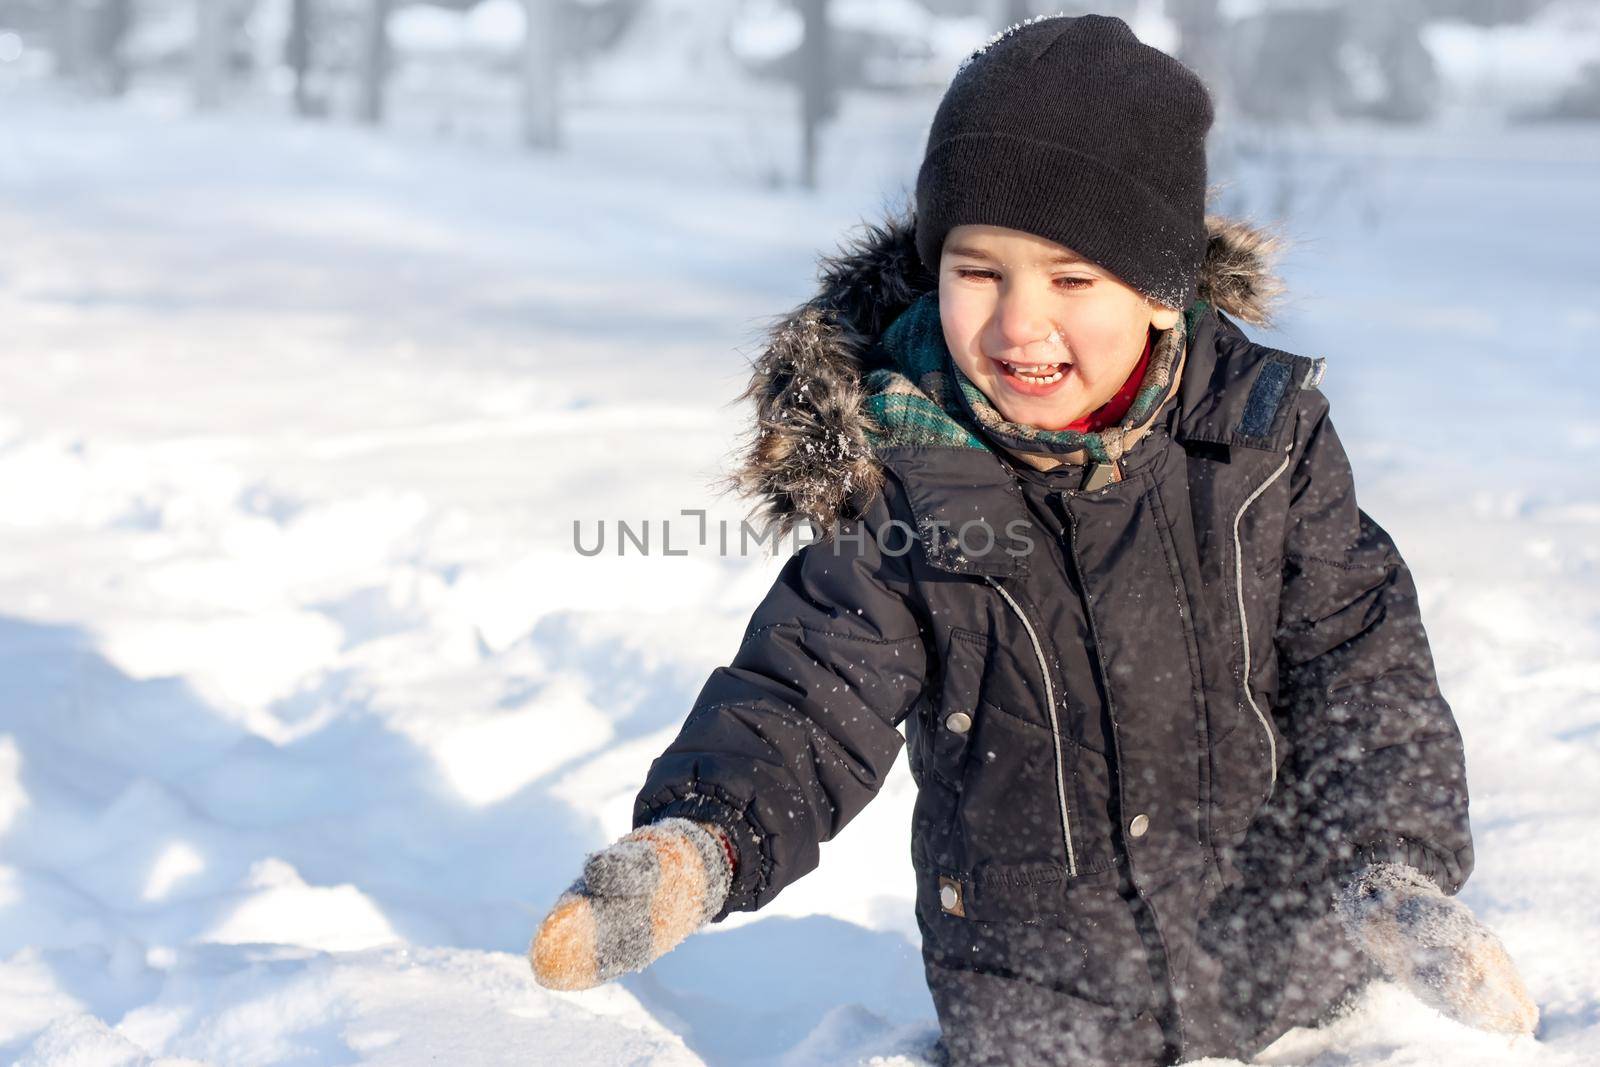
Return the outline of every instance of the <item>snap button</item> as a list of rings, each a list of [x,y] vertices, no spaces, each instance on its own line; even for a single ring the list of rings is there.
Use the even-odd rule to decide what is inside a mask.
[[[1128,829],[1129,835],[1136,838],[1143,836],[1148,830],[1150,820],[1146,814],[1141,813],[1137,815],[1130,821]]]
[[[956,880],[940,875],[940,884],[939,897],[941,906],[944,911],[964,917],[964,909],[962,904],[960,886]]]
[[[956,733],[964,733],[968,731],[972,723],[971,716],[965,712],[957,711],[950,714],[945,721],[947,728]]]

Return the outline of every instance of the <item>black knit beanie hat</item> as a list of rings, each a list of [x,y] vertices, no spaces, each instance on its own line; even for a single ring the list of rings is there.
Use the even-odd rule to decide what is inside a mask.
[[[1013,26],[973,53],[957,71],[935,114],[916,186],[916,244],[922,263],[936,276],[945,235],[958,224],[991,224],[1024,231],[1058,242],[1117,275],[1124,283],[1170,308],[1185,309],[1193,302],[1207,240],[1204,212],[1206,179],[1205,138],[1214,118],[1210,97],[1199,77],[1173,57],[1140,42],[1124,21],[1111,16],[1044,16]]]

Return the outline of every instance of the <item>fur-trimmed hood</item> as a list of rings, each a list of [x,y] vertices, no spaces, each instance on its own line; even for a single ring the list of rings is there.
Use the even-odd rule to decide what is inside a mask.
[[[915,216],[907,213],[866,225],[836,253],[819,259],[819,291],[810,300],[777,320],[752,364],[751,380],[738,399],[755,401],[754,420],[738,464],[725,486],[757,500],[755,517],[785,533],[803,518],[820,531],[830,529],[836,521],[856,516],[882,485],[883,472],[867,435],[873,424],[865,406],[864,373],[872,368],[873,348],[884,330],[919,296],[937,287],[936,279],[923,266],[915,248]],[[1207,216],[1208,244],[1198,281],[1198,295],[1225,313],[1250,324],[1267,325],[1282,287],[1271,266],[1281,247],[1278,236],[1240,220]]]

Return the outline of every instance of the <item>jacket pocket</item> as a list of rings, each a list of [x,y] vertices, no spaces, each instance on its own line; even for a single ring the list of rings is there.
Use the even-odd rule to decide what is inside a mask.
[[[1063,820],[1060,790],[1068,787],[1057,765],[1058,746],[1049,730],[981,700],[965,767],[958,816],[971,870],[1040,864],[1067,871],[1068,853],[1064,832],[1071,832]]]
[[[960,628],[952,628],[944,648],[942,685],[935,720],[929,723],[928,768],[933,777],[949,788],[959,792],[963,787],[964,768],[979,715],[980,694],[985,672],[987,638],[982,634]]]

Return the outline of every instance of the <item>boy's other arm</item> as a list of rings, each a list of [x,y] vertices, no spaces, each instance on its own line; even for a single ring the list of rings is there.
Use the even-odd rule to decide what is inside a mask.
[[[804,547],[790,558],[751,618],[733,661],[712,671],[676,737],[652,764],[634,805],[634,827],[675,816],[713,823],[726,830],[735,854],[732,885],[713,922],[736,910],[756,910],[819,863],[819,843],[831,839],[878,793],[905,740],[897,728],[922,693],[928,664],[926,634],[911,580],[909,526],[889,526],[888,495],[896,491],[892,478],[859,521],[841,525],[837,538]]]
[[[1390,536],[1357,505],[1350,463],[1329,417],[1326,397],[1313,387],[1305,391],[1299,438],[1304,442],[1292,474],[1277,641],[1280,672],[1280,721],[1291,741],[1301,806],[1309,816],[1305,842],[1309,870],[1341,880],[1368,862],[1397,862],[1416,867],[1450,895],[1458,891],[1474,865],[1462,739],[1450,708],[1440,692],[1411,574]]]

